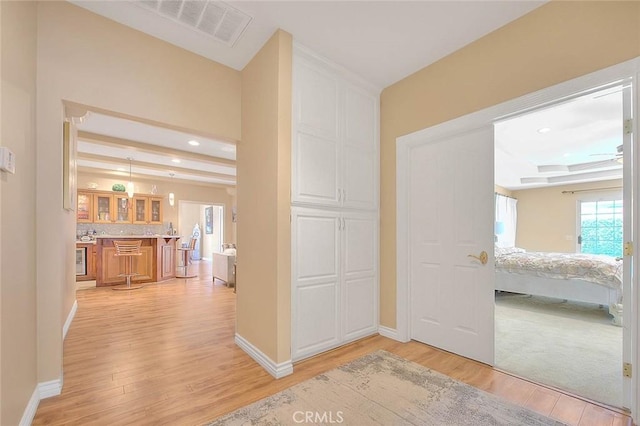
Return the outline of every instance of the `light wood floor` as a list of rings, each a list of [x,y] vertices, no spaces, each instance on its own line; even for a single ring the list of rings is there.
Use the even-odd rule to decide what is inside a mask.
[[[61,395],[41,401],[33,424],[103,425],[126,424],[147,424],[194,425],[203,423],[378,349],[383,349],[571,425],[631,425],[630,419],[624,415],[502,373],[482,364],[415,342],[403,344],[377,335],[296,364],[292,375],[276,381],[234,344],[235,296],[232,289],[217,281],[212,283],[210,263],[202,261],[199,265],[199,277],[149,285],[140,290],[119,292],[103,288],[77,291],[78,310],[64,344],[64,387]]]

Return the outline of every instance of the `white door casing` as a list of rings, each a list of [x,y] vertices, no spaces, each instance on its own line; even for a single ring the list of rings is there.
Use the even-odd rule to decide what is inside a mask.
[[[493,126],[469,133],[413,146],[409,155],[409,232],[410,239],[409,288],[411,304],[410,338],[489,364],[493,364],[494,347],[493,244]],[[485,264],[473,256],[481,257],[483,251],[488,257]]]
[[[633,195],[637,190],[634,180],[634,170],[637,175],[638,167],[634,163],[636,156],[636,148],[633,143],[633,126],[626,126],[622,136],[623,146],[623,241],[628,242],[634,242],[634,216],[633,199]],[[636,289],[634,288],[633,259],[635,253],[623,256],[623,338],[622,359],[623,363],[633,364],[632,358],[633,354],[632,343],[632,326],[634,309],[631,309],[632,304],[628,302],[633,300]],[[632,91],[632,83],[629,79],[623,86],[623,121],[633,120]],[[632,396],[632,378],[623,376],[621,379],[623,383],[623,406],[630,409],[633,405]]]

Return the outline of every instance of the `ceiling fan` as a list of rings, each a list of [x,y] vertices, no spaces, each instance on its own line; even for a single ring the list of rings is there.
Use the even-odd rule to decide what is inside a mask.
[[[564,171],[573,172],[619,166],[623,163],[623,145],[617,145],[615,153],[606,153],[590,154],[593,156],[607,156],[612,157],[605,160],[601,160],[567,165],[538,165],[538,172],[542,173],[545,172],[555,172]]]

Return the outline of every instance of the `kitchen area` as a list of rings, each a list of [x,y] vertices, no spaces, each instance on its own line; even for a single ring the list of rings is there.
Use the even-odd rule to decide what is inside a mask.
[[[176,277],[176,252],[180,238],[170,221],[167,227],[163,220],[164,198],[155,194],[147,194],[133,193],[131,197],[126,192],[118,191],[123,185],[113,184],[115,191],[79,190],[77,194],[76,227],[76,281],[95,281],[95,286],[99,287],[123,284],[126,278],[122,277],[126,264],[126,260],[115,255],[114,241],[129,240],[141,240],[140,255],[133,259],[133,271],[136,275],[131,280],[138,283],[159,282]]]

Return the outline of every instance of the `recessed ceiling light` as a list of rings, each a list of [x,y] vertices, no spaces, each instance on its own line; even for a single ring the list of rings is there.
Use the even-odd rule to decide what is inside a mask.
[[[543,127],[543,128],[538,129],[537,132],[543,134],[551,131],[551,128],[547,127]]]
[[[195,140],[192,140],[188,141],[189,145],[194,146],[198,146],[201,144],[197,141]]]
[[[179,159],[175,158],[171,160],[171,161],[175,163],[179,163],[182,161]]]

